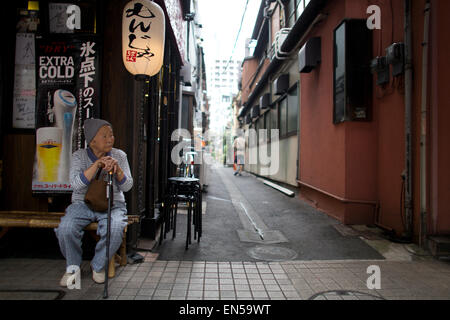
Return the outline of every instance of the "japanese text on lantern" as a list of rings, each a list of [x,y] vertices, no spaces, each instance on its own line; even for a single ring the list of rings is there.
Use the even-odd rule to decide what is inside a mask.
[[[155,14],[147,7],[140,3],[135,3],[133,8],[126,10],[126,17],[131,18],[128,29],[130,33],[129,32],[128,39],[128,47],[136,50],[127,50],[127,61],[136,62],[136,58],[144,58],[148,60],[155,55],[154,54],[148,45],[146,40],[149,39],[148,33],[151,27],[151,19],[155,18]],[[145,40],[142,43],[139,39]]]

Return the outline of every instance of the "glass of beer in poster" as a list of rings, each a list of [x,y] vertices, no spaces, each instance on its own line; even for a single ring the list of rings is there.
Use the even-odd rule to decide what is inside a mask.
[[[59,168],[62,144],[62,129],[55,127],[43,127],[36,130],[36,139],[38,174],[38,181],[43,182],[54,182],[58,180],[58,172]]]

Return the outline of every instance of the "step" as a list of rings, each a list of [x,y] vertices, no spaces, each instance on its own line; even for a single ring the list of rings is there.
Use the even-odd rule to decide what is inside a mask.
[[[434,257],[435,256],[446,256],[450,255],[450,235],[441,235],[437,236],[429,236],[428,239],[428,243],[430,250]]]

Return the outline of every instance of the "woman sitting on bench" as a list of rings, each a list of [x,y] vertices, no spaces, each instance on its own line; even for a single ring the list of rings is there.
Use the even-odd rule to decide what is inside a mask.
[[[91,181],[94,177],[99,166],[103,166],[103,173],[114,172],[113,185],[113,197],[114,201],[111,211],[111,228],[109,258],[111,259],[121,245],[123,232],[127,224],[127,210],[123,192],[127,192],[132,188],[133,182],[126,153],[113,147],[114,141],[113,129],[109,122],[99,119],[85,119],[84,124],[84,135],[89,148],[77,150],[73,155],[70,173],[70,181],[73,189],[72,204],[67,207],[66,212],[55,232],[58,239],[61,251],[66,260],[66,272],[60,282],[60,286],[67,286],[67,280],[71,275],[79,270],[82,260],[82,251],[81,247],[82,237],[84,233],[83,229],[92,222],[98,222],[97,233],[100,237],[95,249],[95,255],[91,263],[93,281],[102,284],[105,280],[107,214],[93,211],[83,201]]]

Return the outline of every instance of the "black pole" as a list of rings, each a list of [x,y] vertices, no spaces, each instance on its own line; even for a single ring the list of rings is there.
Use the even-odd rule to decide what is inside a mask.
[[[105,280],[103,297],[104,299],[108,298],[108,288],[109,268],[109,253],[110,245],[111,223],[111,210],[112,202],[111,204],[112,182],[112,178],[113,174],[112,171],[108,171],[107,195],[108,203],[107,224],[106,246],[106,257],[105,276]]]

